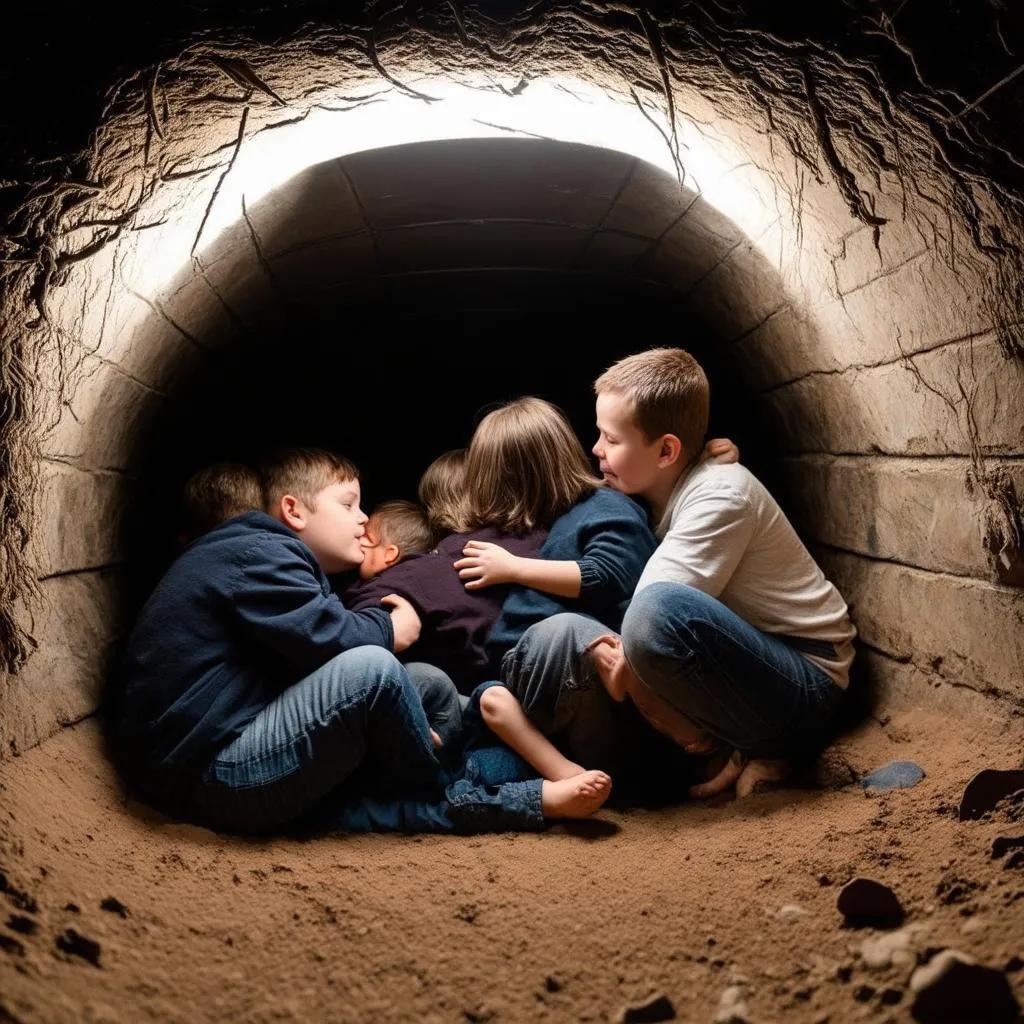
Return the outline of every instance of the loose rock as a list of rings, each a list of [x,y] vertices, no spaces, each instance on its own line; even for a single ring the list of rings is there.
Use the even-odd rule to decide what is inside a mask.
[[[749,1018],[749,1010],[745,998],[745,987],[741,984],[734,984],[726,988],[722,994],[716,1013],[713,1019],[713,1024],[748,1024]]]
[[[955,950],[944,950],[936,955],[930,962],[916,970],[910,980],[910,989],[916,995],[911,1009],[912,1017],[923,1024],[952,1024],[968,1020],[975,1024],[1010,1024],[1018,1019],[1021,1009],[1003,972],[976,963],[969,957]]]
[[[926,777],[926,773],[914,761],[898,760],[889,763],[871,772],[860,780],[861,785],[864,789],[879,792],[884,792],[895,789],[911,788]]]
[[[984,769],[971,779],[964,791],[959,808],[959,820],[975,820],[993,809],[1004,798],[1020,790],[1024,790],[1024,769],[999,770],[995,769]]]
[[[640,1004],[624,1008],[616,1018],[619,1024],[656,1024],[663,1021],[676,1020],[675,1008],[671,1001],[666,995],[659,993]]]
[[[905,917],[905,913],[897,897],[889,887],[873,879],[857,877],[845,885],[838,896],[837,907],[849,924],[855,927],[869,926],[883,928],[897,927]]]
[[[100,906],[102,910],[109,912],[118,914],[121,918],[127,918],[129,912],[126,906],[122,904],[119,900],[114,897],[108,897],[101,902]]]
[[[56,938],[56,947],[70,956],[78,957],[87,961],[97,968],[101,967],[100,962],[101,947],[99,943],[80,934],[72,927]]]
[[[861,947],[861,956],[864,963],[869,969],[878,970],[888,969],[892,965],[908,967],[917,962],[914,950],[916,938],[928,930],[928,925],[912,924],[896,931],[865,939]]]
[[[991,855],[992,859],[999,859],[1012,849],[1024,848],[1024,835],[1020,836],[1001,836],[993,840]]]

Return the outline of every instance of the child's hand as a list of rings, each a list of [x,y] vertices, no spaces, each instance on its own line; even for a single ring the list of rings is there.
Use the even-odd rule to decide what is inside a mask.
[[[394,652],[398,653],[405,650],[418,640],[421,628],[421,621],[415,609],[408,600],[396,594],[391,594],[381,598],[381,604],[389,608],[392,621],[394,638],[393,647]]]
[[[517,582],[517,569],[520,559],[499,545],[487,542],[468,541],[463,550],[464,557],[452,564],[458,570],[460,579],[464,580],[466,590],[472,590],[502,583]]]
[[[703,460],[712,460],[720,464],[732,464],[740,461],[740,453],[738,448],[730,439],[724,438],[711,439],[704,448]]]

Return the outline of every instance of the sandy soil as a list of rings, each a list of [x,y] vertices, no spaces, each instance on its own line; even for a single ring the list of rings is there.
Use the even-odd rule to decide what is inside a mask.
[[[919,931],[913,941],[920,958],[950,946],[1003,969],[1024,1003],[1024,868],[990,857],[995,836],[1024,834],[1024,822],[1004,810],[978,822],[958,822],[956,810],[964,784],[980,767],[1020,767],[1022,722],[1000,731],[973,728],[947,716],[914,711],[860,727],[830,752],[817,787],[657,811],[601,813],[600,823],[533,834],[479,837],[334,837],[301,842],[239,840],[169,822],[125,800],[101,752],[96,724],[84,722],[0,769],[0,1022],[147,1021],[604,1021],[659,992],[669,997],[679,1021],[712,1021],[729,984],[739,982],[749,1021],[909,1021],[908,966],[869,968],[860,951],[879,932],[845,927],[835,904],[841,884],[860,873],[892,885]],[[916,789],[866,796],[852,778],[897,757],[917,760],[929,775]]]

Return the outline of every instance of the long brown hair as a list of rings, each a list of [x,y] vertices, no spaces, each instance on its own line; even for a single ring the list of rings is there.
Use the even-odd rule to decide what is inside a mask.
[[[521,534],[536,528],[548,528],[554,520],[602,483],[592,472],[586,453],[564,414],[558,407],[538,397],[523,397],[510,402],[491,412],[480,422],[469,445],[466,467],[466,517],[469,530],[492,525],[512,534]]]

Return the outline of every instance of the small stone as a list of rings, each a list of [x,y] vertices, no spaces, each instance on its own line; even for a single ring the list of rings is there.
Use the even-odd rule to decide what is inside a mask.
[[[1004,973],[977,963],[971,958],[957,951],[948,949],[939,953],[912,974],[909,987],[916,995],[911,1010],[912,1017],[923,1024],[951,1024],[962,1021],[970,1021],[974,1024],[1010,1024],[1019,1018],[1020,1007]]]
[[[870,878],[858,877],[847,883],[840,892],[837,901],[837,908],[843,915],[847,923],[855,927],[869,926],[883,928],[897,927],[905,917],[905,913],[897,897],[889,887]]]
[[[992,859],[999,859],[1012,849],[1024,848],[1024,836],[1000,836],[993,840],[991,855]]]
[[[714,1024],[747,1024],[749,1017],[749,1010],[745,998],[745,987],[740,984],[734,984],[726,988],[723,992],[715,1015],[713,1019]]]
[[[964,791],[958,812],[960,820],[975,820],[993,809],[1004,798],[1020,790],[1024,790],[1024,769],[999,770],[995,769],[984,769],[971,779]]]
[[[1013,955],[1004,966],[1004,972],[1009,974],[1019,972],[1024,966],[1024,959],[1017,955]]]
[[[78,957],[87,961],[97,968],[101,967],[100,962],[101,948],[100,944],[78,933],[75,929],[69,928],[55,940],[57,948],[70,956]]]
[[[861,984],[855,989],[853,994],[855,999],[860,1002],[867,1002],[871,1000],[877,991],[873,986],[866,984]]]
[[[922,779],[926,777],[926,773],[914,761],[898,760],[889,763],[863,777],[860,781],[861,786],[866,790],[871,790],[875,792],[884,792],[895,789],[910,788],[917,785]]]
[[[791,904],[782,906],[776,913],[776,917],[781,920],[790,922],[802,919],[811,916],[810,911],[798,905]]]
[[[129,912],[126,906],[114,897],[108,897],[101,902],[100,906],[102,910],[109,912],[118,914],[121,918],[127,918]]]
[[[545,988],[547,992],[553,993],[560,992],[564,985],[553,975],[548,975],[545,980]]]
[[[891,1006],[897,1005],[903,998],[903,991],[899,989],[890,987],[883,990],[880,996],[880,1001],[882,1005]]]
[[[865,966],[874,970],[885,970],[894,964],[905,967],[913,964],[917,960],[912,950],[917,936],[929,929],[927,925],[909,925],[896,931],[865,939],[860,948],[860,953]]]
[[[961,926],[960,930],[962,935],[968,935],[978,933],[985,930],[988,925],[987,921],[983,918],[978,916],[972,916],[965,921]]]
[[[662,992],[651,997],[642,1003],[624,1008],[616,1018],[619,1024],[656,1024],[663,1021],[676,1020],[676,1012],[671,1000]]]

